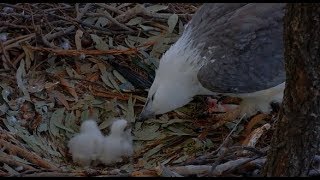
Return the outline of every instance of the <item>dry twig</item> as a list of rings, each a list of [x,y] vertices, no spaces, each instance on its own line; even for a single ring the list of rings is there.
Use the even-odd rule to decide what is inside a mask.
[[[33,163],[39,166],[45,168],[54,169],[57,168],[53,165],[47,162],[37,155],[37,154],[30,152],[27,150],[17,146],[17,145],[12,144],[1,139],[0,140],[0,146],[3,147],[4,147],[13,154],[18,154],[18,155],[23,157]]]
[[[86,49],[78,50],[68,50],[60,49],[46,48],[36,47],[28,45],[25,46],[31,50],[38,51],[44,51],[53,53],[57,56],[71,56],[90,55],[104,55],[108,54],[115,55],[125,54],[129,55],[131,54],[135,54],[139,52],[139,48],[145,48],[150,46],[154,44],[154,42],[150,42],[136,48],[129,48],[126,50],[120,50],[116,49],[108,50],[84,50]]]
[[[9,155],[8,156],[4,157],[6,156],[0,156],[0,162],[4,163],[18,167],[19,166],[23,167],[23,170],[35,170],[35,168],[26,164],[19,162],[15,160]]]

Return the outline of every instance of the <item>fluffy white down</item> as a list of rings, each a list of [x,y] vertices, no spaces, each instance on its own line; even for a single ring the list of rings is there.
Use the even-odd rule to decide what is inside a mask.
[[[69,151],[72,155],[73,161],[78,164],[82,166],[90,166],[91,162],[97,160],[98,157],[101,152],[104,138],[97,125],[95,121],[93,120],[88,120],[83,122],[80,129],[80,133],[70,139],[69,144],[68,142]]]
[[[83,122],[80,128],[80,133],[75,136],[76,137],[71,138],[68,144],[69,151],[72,155],[73,161],[78,164],[82,166],[90,166],[94,162],[98,162],[102,163],[106,165],[116,162],[122,161],[122,156],[131,156],[133,153],[133,146],[132,142],[131,129],[127,128],[128,124],[126,120],[122,119],[119,119],[114,121],[111,127],[110,135],[104,137],[98,127],[94,120],[88,120]]]
[[[131,133],[131,129],[125,129],[128,125],[127,121],[123,119],[119,119],[112,124],[111,128],[110,135],[105,137],[103,143],[102,153],[100,154],[99,159],[102,163],[107,164],[109,164],[122,161],[122,156],[131,156],[133,153],[133,149]]]

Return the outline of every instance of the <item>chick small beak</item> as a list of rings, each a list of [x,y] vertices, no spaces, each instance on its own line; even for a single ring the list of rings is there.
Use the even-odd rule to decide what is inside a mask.
[[[127,123],[127,125],[124,130],[125,131],[126,131],[132,128],[132,124],[131,123]]]

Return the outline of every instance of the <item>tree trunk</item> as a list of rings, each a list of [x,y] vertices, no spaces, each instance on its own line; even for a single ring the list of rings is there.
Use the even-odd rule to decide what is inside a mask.
[[[284,98],[278,119],[277,126],[272,139],[271,146],[263,172],[263,176],[307,176],[314,156],[318,152],[320,137],[320,45],[320,4],[308,3],[296,3],[294,4],[288,4],[284,19],[284,44],[285,48],[284,52],[286,71],[286,87],[284,93]]]

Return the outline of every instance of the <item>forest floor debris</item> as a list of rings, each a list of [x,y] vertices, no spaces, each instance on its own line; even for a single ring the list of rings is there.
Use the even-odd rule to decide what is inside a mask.
[[[67,141],[77,133],[82,122],[89,118],[95,118],[101,130],[106,134],[115,117],[122,117],[133,123],[145,102],[147,93],[145,90],[151,86],[161,55],[177,40],[184,30],[184,26],[190,19],[201,3],[161,3],[157,4],[147,3],[142,4],[130,3],[78,3],[74,4],[60,3],[22,3],[14,4],[0,3],[0,55],[2,60],[0,66],[0,149],[0,176],[257,176],[265,160],[272,132],[274,128],[275,114],[265,115],[260,114],[250,119],[245,119],[240,122],[233,114],[208,114],[205,97],[198,97],[188,105],[179,109],[143,123],[136,122],[133,133],[135,153],[132,160],[110,166],[101,166],[84,169],[74,164],[67,148]]]

